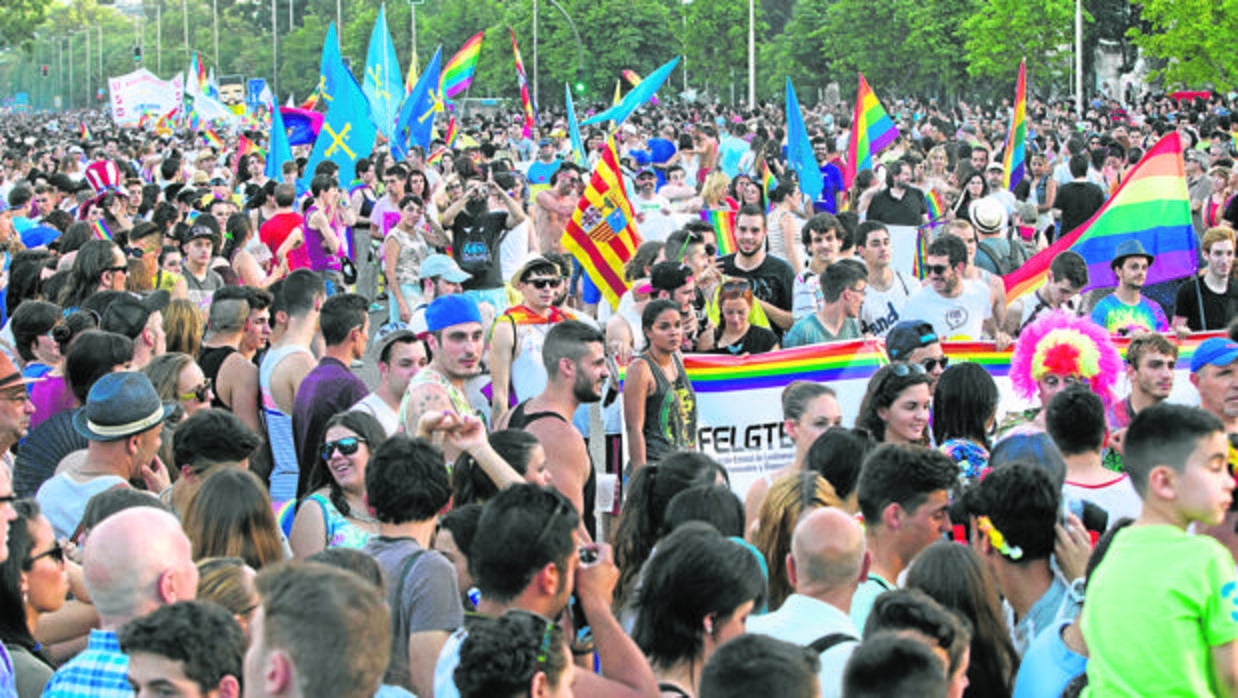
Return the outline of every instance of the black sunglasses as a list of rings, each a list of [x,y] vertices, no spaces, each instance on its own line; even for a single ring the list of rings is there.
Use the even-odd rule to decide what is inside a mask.
[[[942,357],[940,358],[932,358],[926,359],[920,363],[927,372],[932,372],[939,366],[943,371],[948,367],[949,361],[949,357]]]
[[[950,267],[947,265],[926,265],[925,268],[926,272],[931,275],[944,275]]]
[[[902,378],[913,374],[918,375],[926,375],[927,371],[926,367],[920,364],[896,363],[891,365],[891,373],[896,376]]]
[[[543,290],[547,288],[558,288],[562,283],[562,278],[557,277],[555,278],[543,278],[529,279],[524,282],[531,285],[538,290]]]
[[[360,443],[365,443],[365,439],[358,437],[348,437],[333,441],[329,441],[324,443],[321,451],[322,459],[329,460],[333,452],[338,448],[341,455],[348,456],[354,455],[358,451]]]
[[[49,550],[34,556],[28,558],[23,562],[22,566],[25,571],[29,571],[38,560],[46,557],[50,559],[55,563],[59,565],[63,565],[65,561],[65,553],[61,543],[58,540]]]
[[[104,272],[123,273],[128,273],[128,265],[119,265],[115,266],[108,267],[103,270]]]

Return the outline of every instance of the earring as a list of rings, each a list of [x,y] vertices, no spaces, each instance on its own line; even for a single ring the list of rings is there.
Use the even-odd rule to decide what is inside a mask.
[[[713,634],[713,621],[711,617],[706,617],[704,620],[704,629],[706,633],[712,636]]]

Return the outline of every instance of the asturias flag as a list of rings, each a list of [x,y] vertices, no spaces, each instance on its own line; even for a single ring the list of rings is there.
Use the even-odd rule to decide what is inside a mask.
[[[377,132],[371,120],[369,106],[361,88],[340,59],[336,49],[334,62],[326,66],[327,84],[333,85],[328,111],[310,157],[306,165],[300,185],[305,190],[309,189],[317,164],[324,160],[331,160],[340,167],[339,179],[346,182],[352,178],[356,160],[370,155],[376,138]],[[327,43],[333,46],[333,36],[329,35]],[[324,46],[324,55],[331,49]]]
[[[379,132],[386,138],[390,137],[404,92],[400,77],[400,68],[385,16],[385,5],[382,5],[370,37],[367,54],[363,91],[369,102],[371,114]]]

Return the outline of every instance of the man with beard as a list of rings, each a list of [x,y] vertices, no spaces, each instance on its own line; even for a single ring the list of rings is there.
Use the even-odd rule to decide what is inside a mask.
[[[637,227],[644,240],[665,241],[675,226],[674,221],[670,216],[671,208],[670,202],[663,196],[656,193],[657,179],[656,172],[652,168],[646,167],[637,172],[635,179],[635,196],[629,198],[636,217]]]
[[[1128,240],[1118,245],[1111,266],[1118,280],[1118,286],[1113,294],[1102,299],[1093,310],[1091,316],[1092,320],[1112,334],[1124,336],[1142,332],[1166,332],[1169,328],[1167,319],[1161,306],[1153,300],[1143,298],[1142,293],[1150,267],[1156,258],[1147,252],[1138,240]]]
[[[507,305],[499,258],[499,245],[508,232],[527,219],[518,202],[493,181],[484,181],[479,174],[473,174],[465,184],[465,195],[452,202],[442,214],[441,223],[443,227],[451,230],[453,256],[463,270],[472,276],[463,285],[465,292],[477,302],[488,302],[498,311],[504,310]],[[501,202],[506,212],[490,211],[489,195]]]
[[[604,337],[600,331],[580,321],[567,320],[558,323],[547,333],[542,351],[542,360],[547,376],[546,387],[540,394],[516,406],[498,428],[512,428],[524,430],[536,437],[543,447],[552,486],[568,498],[585,521],[586,528],[593,531],[593,508],[591,499],[596,485],[595,473],[587,446],[582,436],[572,425],[573,416],[581,404],[598,402],[609,376],[606,362]]]
[[[782,260],[767,254],[765,247],[767,233],[765,215],[759,206],[746,205],[738,212],[735,223],[737,252],[722,258],[724,276],[748,280],[753,294],[771,322],[771,328],[778,336],[793,325],[793,316],[791,311],[795,274],[789,264]]]

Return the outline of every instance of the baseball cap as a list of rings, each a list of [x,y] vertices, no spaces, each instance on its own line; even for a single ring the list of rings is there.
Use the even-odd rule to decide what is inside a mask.
[[[917,349],[940,341],[930,323],[916,320],[898,322],[886,335],[886,350],[890,361],[899,361],[904,359]]]
[[[452,294],[435,299],[426,309],[425,316],[428,332],[435,332],[456,325],[471,322],[481,323],[481,316],[477,303],[467,296],[460,294]]]
[[[472,278],[471,274],[464,272],[452,258],[444,254],[438,253],[429,256],[423,261],[419,269],[420,278],[430,278],[439,277],[451,283],[462,283]]]
[[[385,324],[379,328],[375,336],[374,347],[374,356],[382,357],[393,343],[400,341],[416,340],[417,334],[411,330],[407,324],[399,322]]]
[[[1195,373],[1207,365],[1222,367],[1238,361],[1238,343],[1222,337],[1215,337],[1203,341],[1198,347],[1191,358],[1191,372]]]
[[[131,339],[136,339],[146,327],[150,315],[165,309],[170,301],[169,291],[160,289],[153,292],[144,299],[140,299],[128,293],[121,293],[108,304],[101,317],[100,329],[121,334]]]

